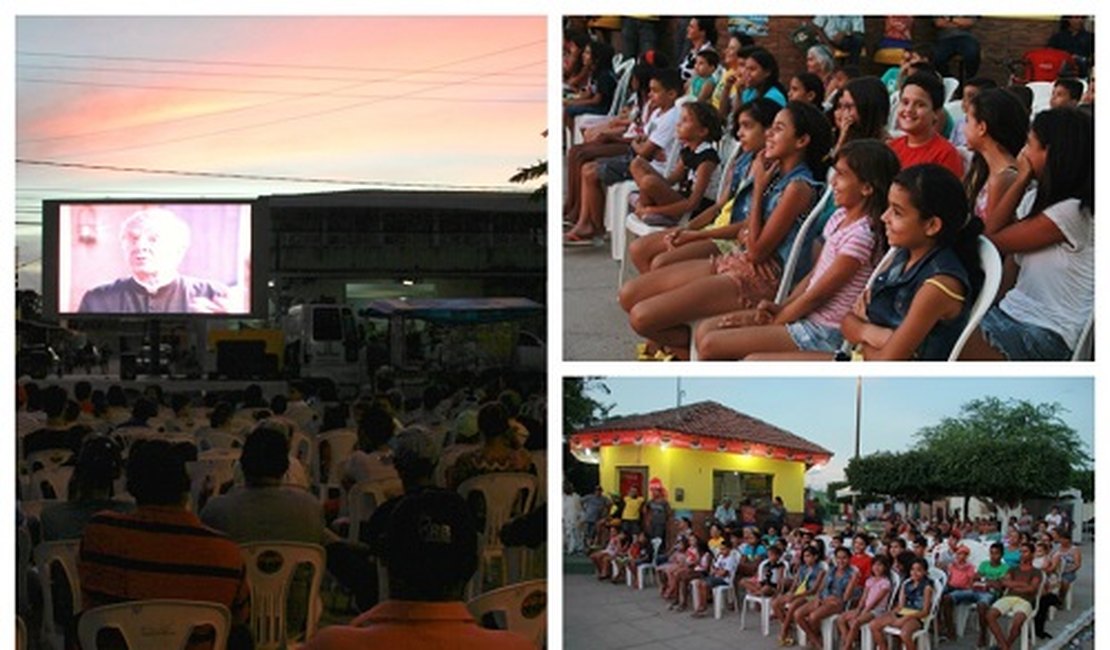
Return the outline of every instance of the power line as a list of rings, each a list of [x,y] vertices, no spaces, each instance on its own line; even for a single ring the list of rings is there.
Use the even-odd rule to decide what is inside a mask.
[[[18,82],[82,86],[142,89],[164,91],[211,92],[250,95],[275,95],[289,97],[326,97],[388,100],[398,96],[390,94],[370,95],[365,94],[322,91],[315,93],[308,93],[274,90],[217,87],[181,86],[146,84],[134,84],[54,79],[24,78],[17,78]],[[435,97],[421,96],[419,101],[437,101],[457,103],[505,103],[516,104],[545,102],[547,97],[532,99],[525,98],[481,97],[460,98],[450,97]]]
[[[421,70],[400,68],[307,64],[227,60],[126,56],[16,50],[16,56],[49,57],[53,58],[87,60],[132,61],[157,63],[191,64],[205,66],[233,66],[263,68],[280,68],[314,70],[329,70],[359,72],[382,72],[412,74],[456,74],[450,71],[440,71],[444,66],[437,66]],[[546,40],[540,39],[516,45],[506,49],[451,63],[452,65],[488,57],[537,45],[546,45]],[[501,72],[498,76],[530,76],[523,73]]]
[[[67,71],[72,72],[105,72],[115,74],[169,75],[182,76],[247,78],[279,80],[346,82],[359,82],[365,84],[388,83],[396,83],[397,77],[385,77],[369,79],[364,78],[252,73],[212,71],[197,71],[154,69],[119,68],[89,66],[67,66],[32,64],[22,64],[17,66],[17,71],[22,69]],[[476,82],[473,85],[497,87],[547,87],[544,83]],[[439,86],[445,80],[425,80],[411,79],[404,82],[406,84]],[[436,73],[440,74],[458,74],[456,73]],[[464,74],[476,74],[471,71]],[[412,74],[420,74],[415,70]]]
[[[290,101],[295,101],[300,98],[282,98],[276,100],[230,109],[213,111],[200,115],[193,115],[157,121],[139,126],[145,127],[185,122],[192,120],[231,114],[266,108]],[[36,56],[53,56],[63,58],[83,58],[113,60],[138,60],[180,62],[190,62],[202,65],[219,63],[208,61],[181,59],[160,59],[152,57],[132,57],[50,52],[35,52],[23,51],[23,55]],[[475,61],[512,52],[546,42],[541,39],[447,62],[427,68],[424,72],[432,72]],[[28,139],[22,139],[19,144],[25,144],[96,135],[101,135],[129,130],[136,127],[130,125],[96,131]],[[336,92],[355,89],[364,84],[354,83],[333,89],[329,92]],[[237,62],[248,67],[270,67],[283,64]],[[512,74],[512,70],[488,72],[485,76]],[[322,96],[324,92],[307,94],[305,97]],[[310,68],[327,69],[320,66],[304,66]],[[401,75],[397,80],[406,79],[408,75]],[[345,69],[341,66],[330,66],[334,68]],[[287,64],[291,67],[299,67],[295,64]]]
[[[437,183],[389,181],[374,181],[308,177],[186,170],[160,169],[145,167],[137,167],[16,158],[15,163],[23,165],[111,172],[210,178],[245,181],[285,182],[387,188],[454,189],[501,191],[520,191],[509,186],[481,185],[456,185]]]
[[[91,151],[84,151],[73,154],[73,156],[93,156],[171,144],[268,127],[289,122],[325,116],[388,101],[419,96],[430,89],[417,89],[407,93],[401,93],[388,100],[379,100],[373,99],[346,104],[341,106],[244,125],[144,143]],[[463,85],[474,79],[479,79],[491,73],[484,73],[471,78],[443,84],[442,87]],[[502,70],[509,71],[529,67],[535,64],[531,62]]]

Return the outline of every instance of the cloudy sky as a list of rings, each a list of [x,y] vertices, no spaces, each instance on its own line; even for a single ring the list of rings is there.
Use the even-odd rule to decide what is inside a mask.
[[[44,198],[235,196],[380,187],[505,188],[515,169],[545,157],[545,19],[521,17],[157,17],[21,17],[16,20],[16,212],[22,287],[38,288],[40,202]]]
[[[914,434],[922,427],[938,423],[944,416],[958,416],[960,405],[978,397],[1025,399],[1034,403],[1059,402],[1066,410],[1062,419],[1075,430],[1093,455],[1094,382],[1087,378],[1010,378],[944,377],[926,378],[866,377],[862,385],[861,454],[884,450],[899,451],[914,445]],[[783,428],[834,451],[835,457],[824,469],[811,471],[808,482],[816,487],[843,478],[843,468],[854,452],[856,378],[765,377],[756,379],[682,378],[683,405],[709,399]],[[672,378],[609,378],[603,379],[610,393],[592,393],[601,402],[614,405],[610,415],[626,415],[675,407],[677,382]]]

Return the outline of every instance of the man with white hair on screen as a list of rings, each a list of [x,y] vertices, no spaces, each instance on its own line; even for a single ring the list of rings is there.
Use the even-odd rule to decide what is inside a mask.
[[[148,208],[134,213],[120,227],[120,244],[131,273],[129,277],[95,287],[86,292],[77,311],[84,313],[224,313],[228,311],[229,289],[221,283],[182,275],[177,271],[190,245],[191,232],[188,224],[171,211],[163,208]]]

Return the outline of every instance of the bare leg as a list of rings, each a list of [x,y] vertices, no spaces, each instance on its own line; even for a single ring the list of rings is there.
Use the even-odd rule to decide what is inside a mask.
[[[666,239],[675,229],[669,229],[665,231],[654,232],[644,236],[635,238],[629,245],[628,253],[631,261],[639,273],[643,274],[650,268],[654,258],[668,250]]]
[[[914,633],[921,629],[921,623],[919,619],[913,618],[909,618],[901,623],[900,627],[901,631],[900,635],[904,648],[909,649],[914,648],[913,637]]]
[[[681,264],[677,264],[657,271],[653,271],[631,279],[620,288],[619,295],[619,301],[623,309],[628,312],[637,304],[651,297],[671,291],[685,286],[697,279],[714,276],[714,268],[710,260],[695,260]]]
[[[711,239],[704,239],[683,244],[673,249],[667,250],[655,256],[651,263],[651,270],[662,268],[685,261],[694,260],[703,260],[719,254],[720,250]]]
[[[566,161],[567,186],[565,191],[564,218],[570,221],[577,221],[578,217],[581,186],[581,178],[582,168],[585,163],[601,158],[619,156],[628,151],[628,145],[624,143],[584,143],[571,147],[567,154]]]
[[[1003,631],[999,622],[1001,614],[999,610],[991,608],[986,614],[986,621],[991,633],[999,644],[1002,650],[1008,650],[1007,636]]]
[[[726,275],[713,275],[701,278],[695,275],[690,282],[679,288],[649,297],[636,303],[629,312],[630,324],[635,331],[646,337],[672,347],[689,347],[690,334],[687,322],[725,312],[737,307],[743,297],[739,295],[738,285]],[[691,269],[704,269],[709,267],[708,263],[690,262]]]
[[[890,612],[879,617],[870,623],[870,628],[875,645],[880,650],[887,650],[887,643],[883,628],[897,621],[895,615]]]
[[[637,157],[630,166],[631,173],[640,193],[640,204],[646,206],[652,206],[663,205],[679,201],[683,199],[682,195],[678,192],[645,160]]]
[[[1016,613],[1012,619],[1005,648],[1002,650],[1008,650],[1015,645],[1020,636],[1023,624],[1026,619],[1026,615],[1022,613]]]
[[[806,618],[806,626],[809,644],[817,650],[823,649],[823,639],[821,633],[821,624],[823,620],[841,610],[841,604],[838,599],[829,599],[812,609],[808,614]]]
[[[720,329],[707,333],[699,342],[698,348],[699,358],[709,360],[730,360],[743,359],[756,352],[796,352],[798,348],[784,325],[764,325],[766,326]]]
[[[601,184],[598,175],[598,166],[595,162],[585,163],[582,169],[581,180],[581,199],[579,207],[579,217],[571,232],[578,236],[585,237],[593,237],[598,235],[603,227],[605,195],[605,189]]]

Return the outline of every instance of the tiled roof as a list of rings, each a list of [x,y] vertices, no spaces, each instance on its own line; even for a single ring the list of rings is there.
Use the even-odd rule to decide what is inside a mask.
[[[763,421],[726,407],[714,401],[704,401],[688,405],[654,412],[617,418],[577,431],[576,434],[632,430],[654,429],[731,440],[741,440],[752,443],[771,445],[802,451],[832,455],[831,451],[789,432]]]

